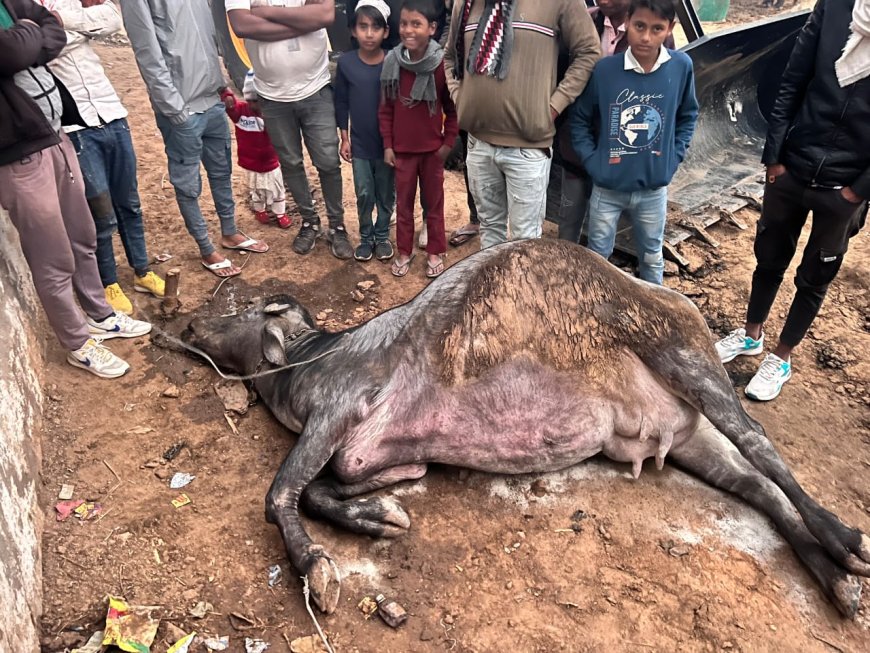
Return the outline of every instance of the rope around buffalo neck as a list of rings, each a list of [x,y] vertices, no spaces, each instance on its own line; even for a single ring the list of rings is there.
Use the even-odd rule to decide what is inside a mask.
[[[290,369],[312,363],[338,351],[341,347],[336,347],[320,354],[310,359],[284,365],[277,368],[262,372],[258,371],[266,359],[261,359],[254,373],[247,375],[235,375],[223,373],[209,355],[200,349],[186,343],[160,329],[154,329],[154,331],[170,342],[198,355],[203,358],[210,364],[220,377],[227,380],[246,381],[275,374]],[[285,345],[289,341],[298,339],[309,333],[316,333],[312,330],[308,330],[298,334],[294,334],[294,338],[285,337]]]

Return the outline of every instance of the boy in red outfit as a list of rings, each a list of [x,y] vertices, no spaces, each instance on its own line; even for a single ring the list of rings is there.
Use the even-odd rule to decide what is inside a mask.
[[[437,29],[437,13],[432,0],[405,0],[402,6],[399,24],[401,44],[389,52],[384,62],[381,77],[384,99],[379,110],[379,124],[384,143],[384,161],[395,168],[397,226],[396,237],[399,254],[390,271],[400,278],[408,273],[412,258],[414,231],[414,209],[418,179],[423,202],[427,210],[427,277],[438,277],[444,270],[443,255],[446,250],[444,219],[443,164],[458,134],[457,114],[447,87],[443,63],[443,50],[432,38]]]
[[[250,192],[256,219],[263,224],[267,224],[271,221],[268,209],[275,215],[278,225],[285,229],[292,225],[292,221],[286,214],[286,197],[280,165],[276,152],[265,129],[264,122],[256,103],[256,95],[253,89],[253,75],[249,71],[244,84],[243,93],[247,101],[239,101],[228,87],[221,94],[228,116],[235,126],[239,167],[247,171]]]

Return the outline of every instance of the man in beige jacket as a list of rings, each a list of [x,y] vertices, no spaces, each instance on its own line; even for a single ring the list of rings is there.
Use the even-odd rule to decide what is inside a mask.
[[[481,224],[481,247],[486,248],[513,239],[538,238],[542,231],[556,117],[569,106],[584,89],[593,67],[600,55],[600,39],[583,3],[576,0],[553,0],[549,3],[530,0],[457,0],[454,4],[445,56],[445,66],[452,96],[457,106],[460,128],[469,133],[467,161],[471,191],[477,206]],[[568,50],[570,62],[564,78],[557,84],[556,67],[560,43]]]

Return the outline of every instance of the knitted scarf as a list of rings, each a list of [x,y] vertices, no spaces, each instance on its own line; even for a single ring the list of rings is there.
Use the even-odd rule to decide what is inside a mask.
[[[457,63],[454,69],[454,78],[462,79],[466,71],[472,75],[487,75],[502,81],[508,73],[513,45],[513,29],[512,22],[514,10],[518,0],[484,0],[484,8],[473,37],[470,51],[466,61],[465,48],[465,33],[474,0],[463,0],[464,5],[460,17],[460,22],[455,33],[455,41],[452,45],[455,49]]]
[[[443,50],[437,42],[430,40],[424,55],[419,61],[412,61],[408,58],[406,49],[400,44],[390,51],[385,58],[382,69],[381,78],[381,84],[384,97],[390,100],[400,99],[405,106],[412,107],[424,101],[428,104],[430,115],[436,115],[438,99],[434,73],[443,60]],[[403,68],[416,75],[409,98],[399,97],[399,83],[400,71]]]
[[[856,82],[870,75],[870,0],[855,0],[850,27],[850,34],[843,51],[842,56],[835,62],[835,69],[839,84],[841,88]]]

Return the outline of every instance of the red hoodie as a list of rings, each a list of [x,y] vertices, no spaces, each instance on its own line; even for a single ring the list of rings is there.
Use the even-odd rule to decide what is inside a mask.
[[[271,172],[280,166],[279,161],[275,150],[266,131],[262,117],[255,113],[247,102],[236,99],[234,107],[225,111],[235,126],[239,166],[247,170],[260,173]],[[232,94],[229,90],[221,95],[222,99]]]

